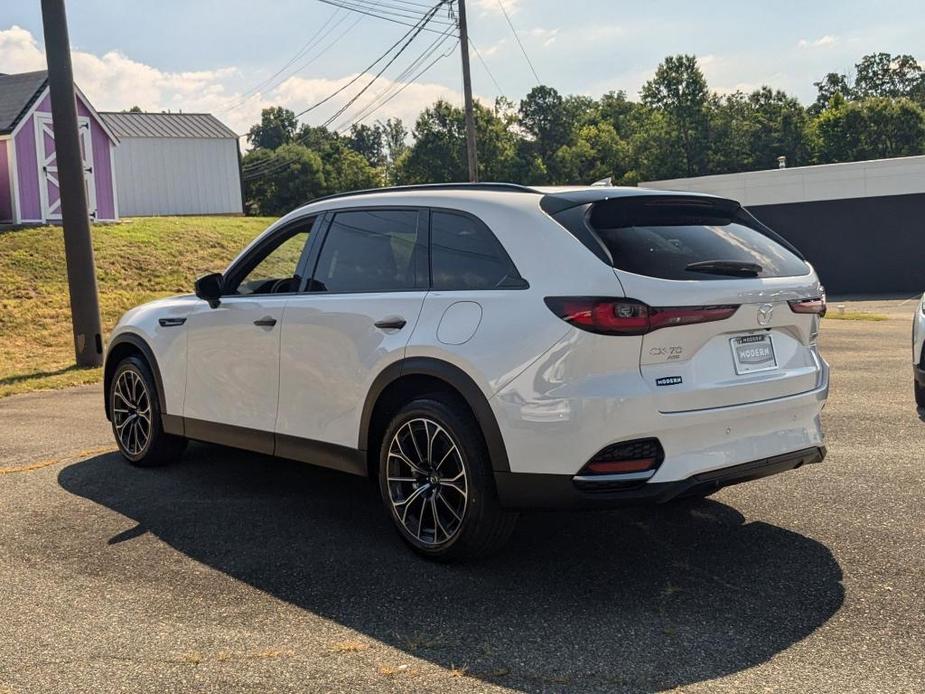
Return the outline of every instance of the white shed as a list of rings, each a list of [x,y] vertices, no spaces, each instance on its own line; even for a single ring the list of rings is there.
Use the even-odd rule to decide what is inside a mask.
[[[120,140],[115,152],[115,175],[119,215],[123,217],[173,215],[239,214],[243,213],[238,136],[211,114],[106,112],[99,114],[105,124]]]

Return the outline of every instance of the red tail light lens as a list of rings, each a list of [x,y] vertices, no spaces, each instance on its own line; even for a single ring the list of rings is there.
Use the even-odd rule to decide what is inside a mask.
[[[824,317],[827,311],[827,307],[825,297],[822,297],[813,299],[789,301],[790,308],[794,313],[805,314],[815,314]]]
[[[686,307],[652,307],[633,299],[622,299],[598,297],[547,297],[545,301],[550,310],[562,319],[577,327],[590,332],[609,335],[642,335],[661,328],[722,320],[729,318],[738,310],[738,305],[729,305]]]

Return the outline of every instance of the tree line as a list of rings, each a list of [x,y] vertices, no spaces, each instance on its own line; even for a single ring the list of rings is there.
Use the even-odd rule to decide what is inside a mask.
[[[491,106],[475,103],[480,180],[517,182],[529,185],[589,183],[609,176],[618,185],[634,185],[642,181],[777,168],[779,157],[786,157],[788,167],[925,154],[925,70],[913,56],[878,53],[862,57],[851,76],[832,72],[816,83],[818,99],[806,108],[788,93],[765,86],[750,93],[712,93],[694,55],[666,57],[634,102],[622,91],[610,92],[597,99],[580,95],[563,95],[550,86],[535,86],[519,104],[501,97]],[[319,196],[346,190],[393,185],[467,180],[463,110],[441,99],[422,112],[410,131],[400,119],[354,125],[345,133],[299,123],[293,111],[279,107],[266,108],[247,136],[251,149],[244,157],[245,200],[250,214],[278,215]]]

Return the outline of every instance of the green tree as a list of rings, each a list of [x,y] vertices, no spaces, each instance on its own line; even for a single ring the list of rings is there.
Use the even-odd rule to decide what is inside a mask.
[[[859,101],[849,102],[839,97],[835,97],[828,108],[813,122],[811,130],[813,136],[817,161],[821,163],[842,162],[916,155],[925,153],[925,111],[909,99],[891,99],[884,97],[875,97]]]
[[[439,100],[431,107],[424,110],[417,119],[413,132],[414,143],[406,155],[401,157],[396,175],[399,182],[403,184],[432,182],[436,183],[467,180],[465,157],[465,141],[463,117],[462,111],[443,100]]]
[[[814,85],[817,89],[817,97],[815,103],[809,108],[811,115],[816,115],[826,108],[832,99],[836,94],[845,99],[853,97],[853,89],[846,75],[832,72],[827,74],[822,80],[814,83]]]
[[[326,193],[327,189],[321,159],[318,154],[300,145],[289,143],[272,150],[262,148],[253,150],[244,157],[245,171],[260,172],[259,176],[245,182],[245,202],[249,212],[253,214],[272,216],[281,215],[310,200]]]
[[[914,97],[925,81],[925,71],[912,55],[893,55],[883,52],[864,56],[855,66],[856,74],[854,82],[853,95],[858,99],[873,97],[889,97],[893,98]]]
[[[595,181],[610,177],[616,179],[621,178],[626,171],[626,145],[620,139],[612,125],[606,122],[598,122],[582,126],[577,133],[573,143],[560,148],[555,156],[556,166],[564,181],[575,184],[589,184]]]
[[[378,123],[383,133],[383,145],[386,156],[385,178],[387,184],[394,184],[396,180],[395,172],[399,161],[408,150],[408,141],[409,133],[400,118],[391,118],[383,122]]]
[[[797,99],[780,90],[774,90],[766,86],[751,93],[748,98],[752,123],[749,144],[749,168],[757,170],[777,167],[777,158],[783,156],[787,157],[788,166],[804,165],[809,163],[810,151],[807,134],[808,119],[806,111]]]
[[[351,149],[364,156],[369,164],[374,167],[385,167],[387,156],[385,145],[385,134],[381,125],[377,123],[373,125],[359,124],[352,125],[348,139],[348,144]]]
[[[723,96],[715,95],[710,98],[710,132],[711,136],[708,169],[711,174],[745,171],[753,168],[753,142],[756,137],[757,121],[755,110],[748,96],[739,91]]]
[[[629,100],[624,91],[605,93],[596,104],[596,117],[600,120],[610,123],[618,135],[625,139],[630,136],[634,123],[634,117],[642,107],[637,103]]]
[[[628,169],[620,180],[621,184],[632,185],[642,181],[682,177],[686,175],[686,164],[678,144],[677,132],[664,111],[645,107],[635,111],[631,119],[630,135],[628,139],[629,152]]]
[[[818,91],[817,100],[810,110],[814,116],[824,109],[835,94],[841,94],[846,100],[860,100],[872,97],[909,98],[925,107],[925,70],[914,56],[906,54],[893,55],[884,51],[863,56],[855,66],[855,76],[852,81],[846,74],[830,73],[819,82],[814,83]]]
[[[414,143],[406,155],[401,157],[396,167],[396,179],[401,183],[451,182],[468,180],[464,117],[463,110],[441,100],[420,114],[414,130]],[[474,106],[480,178],[484,180],[511,180],[517,169],[517,139],[511,129],[511,121],[498,112],[477,102]]]
[[[697,63],[695,56],[689,55],[668,56],[658,67],[655,76],[642,87],[641,96],[643,104],[664,113],[674,134],[675,145],[682,151],[684,168],[683,175],[694,176],[705,172],[708,154],[709,124],[708,106],[709,102],[709,93],[706,81]]]
[[[294,140],[298,126],[298,122],[294,112],[282,107],[271,107],[262,110],[261,122],[252,126],[247,136],[249,144],[253,147],[274,150],[281,146]]]
[[[519,108],[519,126],[532,144],[527,149],[530,155],[537,156],[553,179],[558,178],[555,169],[554,156],[559,149],[570,142],[572,125],[569,118],[570,112],[574,113],[578,104],[572,103],[567,106],[566,101],[556,89],[545,86],[537,86],[531,90],[521,102]]]

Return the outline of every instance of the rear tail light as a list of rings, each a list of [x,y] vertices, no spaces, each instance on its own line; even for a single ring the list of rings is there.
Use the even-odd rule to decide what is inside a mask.
[[[610,335],[642,335],[661,328],[717,321],[729,318],[737,311],[738,305],[693,306],[675,307],[652,307],[636,300],[599,297],[547,297],[545,301],[550,310],[562,319],[578,328],[594,333]]]
[[[824,318],[827,309],[825,296],[813,299],[799,300],[793,300],[788,302],[792,311],[799,314],[814,314]]]

